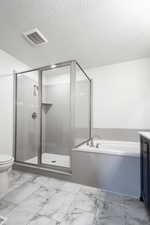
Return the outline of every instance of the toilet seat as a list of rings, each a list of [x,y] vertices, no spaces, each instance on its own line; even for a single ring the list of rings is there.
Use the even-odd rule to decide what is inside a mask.
[[[12,160],[14,160],[12,156],[8,155],[0,154],[0,165],[3,165],[9,163],[14,161]]]

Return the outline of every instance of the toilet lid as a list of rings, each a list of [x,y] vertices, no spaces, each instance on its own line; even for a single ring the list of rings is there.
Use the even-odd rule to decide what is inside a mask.
[[[9,155],[7,155],[1,154],[0,157],[0,164],[6,163],[13,160],[13,157]]]

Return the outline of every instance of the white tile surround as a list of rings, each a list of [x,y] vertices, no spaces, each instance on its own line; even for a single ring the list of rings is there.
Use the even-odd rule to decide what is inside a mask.
[[[42,156],[42,163],[45,164],[56,166],[64,167],[69,168],[70,168],[70,156],[66,155],[53,154],[47,153],[43,153]],[[25,162],[36,164],[37,164],[37,157],[34,157],[30,159]]]
[[[102,191],[99,189],[68,182],[52,178],[16,171],[12,171],[10,178],[10,187],[7,193],[0,195],[0,215],[8,218],[8,219],[5,225],[149,225],[150,223],[147,213],[144,207],[144,204],[133,198],[122,196],[107,192]]]

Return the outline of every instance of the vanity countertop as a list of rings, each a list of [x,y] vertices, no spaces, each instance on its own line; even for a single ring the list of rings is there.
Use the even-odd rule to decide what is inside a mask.
[[[143,131],[139,132],[139,134],[146,138],[150,140],[150,132],[149,131],[141,132]]]

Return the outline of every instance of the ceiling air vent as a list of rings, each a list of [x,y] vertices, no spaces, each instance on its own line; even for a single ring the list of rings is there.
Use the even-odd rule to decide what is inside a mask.
[[[48,41],[43,35],[37,28],[35,28],[31,30],[23,33],[25,37],[29,42],[35,46],[40,46],[48,42]]]

